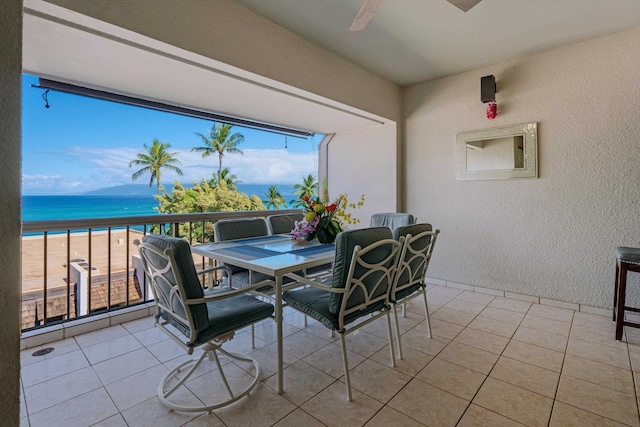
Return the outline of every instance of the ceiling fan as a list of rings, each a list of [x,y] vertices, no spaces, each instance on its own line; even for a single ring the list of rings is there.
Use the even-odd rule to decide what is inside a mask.
[[[363,31],[370,20],[371,20],[384,0],[363,0],[362,5],[349,30],[350,31]],[[463,11],[466,12],[482,0],[446,0]]]

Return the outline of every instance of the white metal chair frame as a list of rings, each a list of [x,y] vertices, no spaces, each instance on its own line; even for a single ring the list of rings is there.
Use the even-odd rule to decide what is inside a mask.
[[[397,304],[402,304],[403,308],[403,316],[405,315],[406,303],[412,299],[422,295],[424,300],[426,324],[429,339],[432,335],[428,305],[426,294],[426,275],[437,237],[441,230],[435,230],[435,232],[427,231],[420,233],[415,236],[409,234],[405,236],[404,244],[402,249],[394,282],[390,295],[390,299],[393,310],[396,329],[398,354],[400,359],[403,359],[400,329],[398,320],[397,309]],[[397,301],[395,296],[398,292],[415,285],[419,285],[419,289]],[[431,238],[428,244],[425,248],[414,248],[413,244],[418,241],[427,237]],[[404,272],[408,274],[409,280],[404,283],[398,283],[402,277]]]
[[[391,366],[395,368],[395,356],[393,348],[393,339],[390,312],[390,293],[396,272],[399,257],[402,250],[404,237],[401,237],[399,241],[388,239],[381,240],[363,248],[355,246],[349,269],[348,277],[344,288],[335,288],[307,278],[295,275],[296,280],[302,284],[307,285],[333,293],[343,294],[338,316],[339,326],[337,330],[340,336],[345,378],[348,400],[352,402],[352,395],[345,337],[350,333],[372,322],[385,314],[387,319],[390,352],[391,358]],[[382,310],[376,313],[372,313],[369,318],[348,328],[344,318],[350,314],[355,313],[381,301],[385,303]],[[374,264],[367,263],[363,258],[367,253],[383,245],[392,245],[393,249],[387,257]],[[376,285],[372,289],[368,289],[363,281],[367,277],[378,272],[383,272]],[[362,292],[365,301],[357,305],[347,308],[348,301],[355,292]],[[363,267],[369,271],[360,277],[353,277],[357,267]],[[381,286],[388,286],[381,295],[375,296]]]
[[[150,282],[156,305],[155,326],[159,328],[191,355],[198,346],[202,346],[203,352],[199,357],[187,361],[170,370],[162,379],[158,388],[158,398],[162,404],[172,410],[184,412],[210,412],[215,409],[228,405],[247,395],[258,383],[260,372],[260,367],[256,360],[246,355],[226,351],[220,347],[234,337],[235,331],[219,335],[200,345],[187,345],[196,339],[196,330],[189,306],[203,304],[212,301],[225,299],[251,292],[272,282],[265,281],[246,288],[236,290],[231,288],[214,294],[205,294],[204,298],[186,299],[181,296],[185,287],[180,275],[174,272],[179,268],[176,263],[172,248],[161,251],[153,245],[143,243],[136,239],[134,242],[137,246],[141,256],[143,266]],[[226,400],[203,406],[186,406],[170,401],[169,397],[181,386],[187,381],[206,357],[216,363],[220,377],[229,396]],[[255,369],[252,382],[239,392],[234,393],[229,385],[218,356],[218,352],[231,359],[251,363]],[[162,320],[161,313],[162,309],[180,322],[189,327],[190,335],[188,341],[184,341],[180,336],[167,327],[170,321]],[[156,281],[161,280],[167,282],[164,275],[171,275],[175,284],[172,288],[168,299],[156,289]],[[176,380],[175,374],[180,371],[192,364],[185,376],[170,388],[166,387],[170,380]],[[155,265],[149,258],[146,250],[151,252],[167,263],[164,267]],[[216,270],[225,269],[231,278],[232,273],[227,266],[217,266],[196,272],[201,275]],[[177,312],[175,307],[180,307],[186,316]]]

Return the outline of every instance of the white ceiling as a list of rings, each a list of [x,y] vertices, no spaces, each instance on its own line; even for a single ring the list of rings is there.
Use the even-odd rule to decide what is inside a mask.
[[[622,30],[640,24],[640,0],[483,0],[466,14],[444,0],[385,0],[363,32],[348,32],[363,0],[235,0],[276,23],[400,85],[422,82],[571,42]],[[23,68],[26,72],[67,82],[145,98],[324,134],[376,125],[388,120],[235,68],[39,0],[24,0],[25,8],[23,32]],[[208,93],[215,93],[222,96],[202,96]]]
[[[558,46],[623,30],[640,24],[640,0],[483,0],[466,13],[444,0],[385,0],[363,32],[348,32],[363,0],[236,0],[256,13],[325,48],[395,83],[403,86],[427,81]]]
[[[223,114],[291,128],[325,134],[376,125],[386,122],[383,118],[340,104],[336,102],[265,78],[88,17],[39,0],[25,0],[25,13],[23,19],[23,69],[25,73],[73,84],[185,107]]]

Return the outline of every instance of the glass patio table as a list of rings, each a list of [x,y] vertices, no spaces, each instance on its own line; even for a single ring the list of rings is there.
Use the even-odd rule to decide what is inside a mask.
[[[322,244],[315,240],[301,244],[294,244],[289,235],[272,235],[259,237],[220,242],[199,244],[192,246],[192,253],[209,258],[210,262],[216,260],[252,271],[262,273],[274,277],[275,285],[275,315],[277,334],[277,359],[278,393],[283,393],[283,345],[282,306],[283,278],[287,275],[314,267],[332,263],[335,255],[335,244]]]

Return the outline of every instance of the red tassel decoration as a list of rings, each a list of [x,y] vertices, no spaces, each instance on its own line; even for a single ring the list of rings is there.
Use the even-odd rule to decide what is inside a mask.
[[[497,114],[497,104],[494,102],[492,102],[487,105],[486,114],[487,118],[491,120],[496,118]]]

